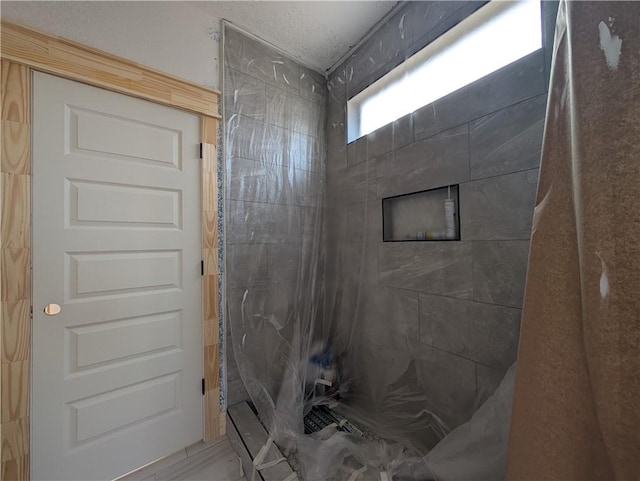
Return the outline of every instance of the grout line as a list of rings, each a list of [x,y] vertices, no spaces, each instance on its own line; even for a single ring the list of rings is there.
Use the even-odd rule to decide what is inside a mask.
[[[316,209],[323,207],[320,205],[314,205],[294,204],[275,202],[255,201],[251,201],[243,199],[226,198],[226,200],[245,203],[252,204],[257,204],[276,205],[290,207],[295,207],[311,209]]]
[[[475,381],[475,396],[474,396],[477,401],[479,393],[478,372],[478,363],[476,362],[474,363]]]
[[[466,184],[474,182],[482,181],[490,179],[494,179],[500,177],[528,172],[533,172],[531,171],[539,170],[539,166],[537,167],[531,167],[519,170],[492,175],[485,177],[481,177],[468,180],[470,181],[462,182],[459,184]]]
[[[500,367],[492,366],[461,354],[454,352],[446,350],[447,349],[440,348],[431,344],[427,344],[422,342],[418,338],[418,344],[423,346],[427,346],[434,350],[448,354],[465,360],[471,362],[475,364],[480,364],[484,366],[495,370],[508,369],[509,366],[504,367]],[[474,365],[474,372],[478,367]],[[415,359],[420,359],[419,357]]]
[[[522,311],[522,307],[518,307],[510,306],[502,304],[497,304],[485,301],[477,300],[473,298],[466,298],[450,296],[445,295],[441,294],[433,294],[421,291],[414,291],[410,289],[402,288],[397,288],[429,296],[440,297],[453,300],[465,301],[469,302],[473,302],[490,306]],[[392,287],[391,285],[387,287]]]
[[[472,179],[471,168],[471,129],[470,125],[471,121],[466,123],[467,127],[467,143],[468,153],[467,151],[468,157],[468,175],[469,183]],[[459,205],[458,206],[458,210],[460,210]]]
[[[415,137],[415,125],[414,128],[414,142],[426,140],[434,136],[446,131],[462,125],[465,123],[472,123],[489,116],[493,115],[541,96],[547,96],[548,94],[545,90],[534,94],[529,94],[525,98],[518,100],[503,107],[484,113],[481,115],[463,120],[459,123],[442,128],[434,132],[431,132],[428,136],[419,138]],[[421,107],[413,112],[414,114],[433,105],[434,112],[435,110],[435,104],[442,100],[448,98],[445,96],[426,106]],[[449,95],[457,94],[457,91],[456,91]]]
[[[476,302],[480,302],[477,299],[476,294],[477,296],[475,285],[476,287],[476,277],[477,277],[475,273],[476,269],[474,269],[474,244],[475,243],[471,242],[471,260],[470,258],[471,264],[471,299]]]
[[[267,126],[274,127],[290,133],[301,135],[311,138],[317,142],[322,143],[321,141],[326,139],[318,137],[283,126],[277,124],[266,120],[266,112],[265,115],[265,120],[257,119],[245,114],[237,112],[232,109],[229,109],[231,113],[237,117],[247,119],[245,120],[262,123]],[[229,118],[225,118],[223,122],[227,123],[229,122],[231,115]]]

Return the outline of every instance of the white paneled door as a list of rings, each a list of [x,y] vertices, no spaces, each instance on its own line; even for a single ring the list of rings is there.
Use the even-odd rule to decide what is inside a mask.
[[[31,437],[31,475],[34,480],[109,480],[202,439],[202,408],[200,168],[199,153],[200,121],[197,116],[152,103],[36,72],[33,78],[33,342]]]

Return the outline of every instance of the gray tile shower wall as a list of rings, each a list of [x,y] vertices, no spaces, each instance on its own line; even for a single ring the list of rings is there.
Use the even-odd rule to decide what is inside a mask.
[[[377,391],[379,379],[371,372],[384,372],[394,352],[411,356],[416,375],[400,371],[387,383],[397,389],[405,379],[418,377],[425,398],[441,409],[443,418],[453,426],[467,420],[476,408],[490,395],[516,357],[530,234],[542,140],[550,60],[557,2],[542,2],[545,47],[348,145],[346,141],[346,101],[480,7],[485,2],[452,2],[424,1],[408,3],[329,76],[327,84],[327,161],[325,237],[327,251],[325,329],[340,323],[338,333],[356,333],[361,355],[352,362],[362,368],[353,373],[364,393]],[[381,232],[381,198],[460,183],[460,242],[431,242],[383,243]],[[367,216],[357,219],[366,204]]]
[[[427,138],[437,133],[450,128],[484,116],[516,103],[541,94],[545,92],[544,53],[541,49],[475,82],[418,110],[414,113],[415,135],[416,140]]]
[[[317,240],[321,237],[322,198],[324,186],[326,140],[325,135],[326,81],[321,75],[301,66],[272,48],[229,27],[225,27],[224,68],[225,168],[225,218],[227,326],[231,335],[227,338],[227,377],[229,405],[247,398],[248,394],[240,377],[242,371],[251,386],[256,380],[269,389],[277,389],[277,373],[268,371],[266,367],[276,365],[277,350],[272,348],[278,342],[263,342],[269,335],[285,337],[290,334],[292,320],[306,309],[305,303],[310,294],[300,286],[316,286],[313,277],[320,275]],[[254,366],[239,364],[234,360],[234,349],[250,349]],[[242,328],[254,330],[263,329],[264,336],[257,339],[248,334],[245,346]]]
[[[378,197],[386,197],[435,188],[441,186],[461,183],[469,180],[469,146],[468,125],[461,125],[393,151],[393,155],[377,159],[376,165],[377,191]]]

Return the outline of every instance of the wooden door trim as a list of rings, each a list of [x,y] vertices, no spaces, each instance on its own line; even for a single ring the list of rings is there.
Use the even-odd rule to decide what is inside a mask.
[[[220,92],[102,51],[62,38],[50,35],[28,27],[1,20],[1,40],[2,58],[27,66],[35,70],[63,77],[170,106],[221,119],[218,109]]]
[[[225,414],[220,407],[219,342],[218,199],[217,168],[219,104],[220,91],[209,89],[104,52],[5,21],[1,19],[0,48],[2,85],[0,102],[2,142],[0,172],[0,270],[1,315],[0,325],[0,396],[2,403],[0,423],[1,457],[1,480],[29,480],[29,451],[31,328],[31,231],[31,71],[41,71],[195,113],[201,116],[203,152],[201,176],[202,187],[203,309],[203,351],[205,390],[203,406],[204,440],[208,441],[225,434]]]

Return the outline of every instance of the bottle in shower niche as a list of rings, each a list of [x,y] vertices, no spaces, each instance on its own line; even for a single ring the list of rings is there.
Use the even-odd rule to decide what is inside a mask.
[[[448,194],[448,198],[444,202],[445,224],[445,239],[452,239],[456,238],[455,202],[455,200],[451,198],[451,188],[449,185]]]

